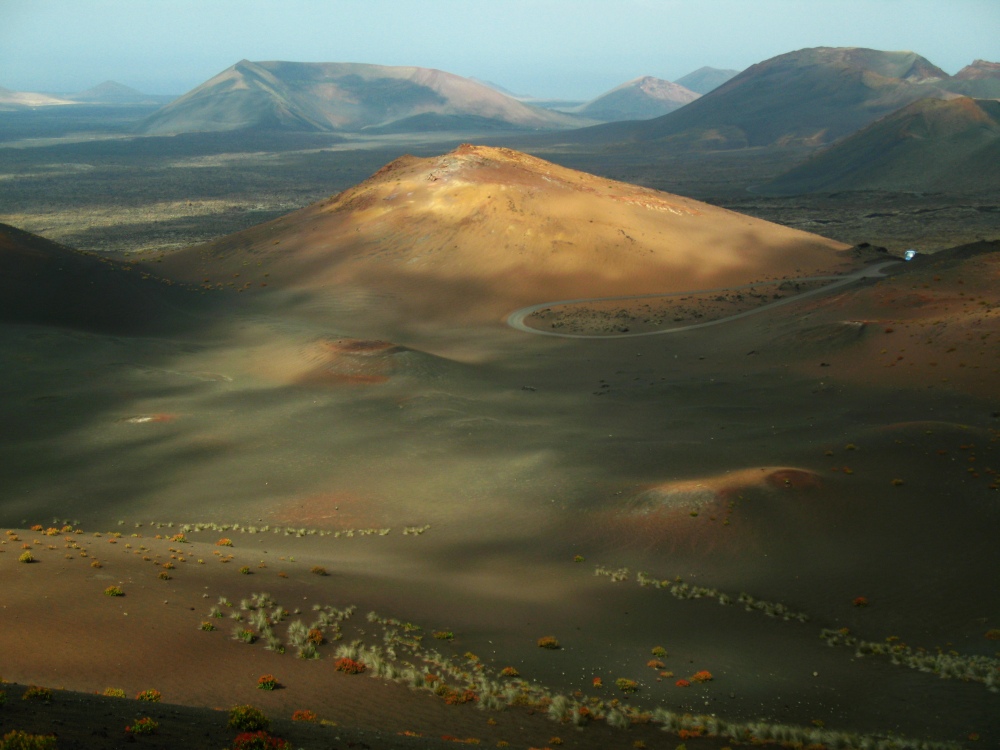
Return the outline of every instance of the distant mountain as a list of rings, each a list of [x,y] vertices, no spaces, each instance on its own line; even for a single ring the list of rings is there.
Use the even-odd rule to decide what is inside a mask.
[[[13,91],[0,87],[0,110],[11,110],[73,104],[74,102],[67,99],[40,93]]]
[[[916,191],[969,191],[1000,190],[1000,101],[961,97],[948,100],[929,98],[912,103],[836,144],[797,167],[755,190],[772,194],[793,194],[826,191],[867,190]]]
[[[64,97],[73,101],[84,103],[111,104],[135,104],[154,103],[162,97],[156,97],[144,94],[137,90],[119,83],[109,80],[85,91]]]
[[[690,90],[703,95],[708,93],[737,75],[740,71],[729,69],[721,69],[705,66],[678,79],[676,83]]]
[[[1000,98],[1000,63],[977,60],[958,72],[945,86],[951,91],[976,98]]]
[[[991,79],[1000,79],[1000,63],[977,59],[971,64],[965,67],[952,78],[962,80],[972,80],[988,78]]]
[[[529,95],[515,93],[499,84],[470,76],[470,80],[474,81],[521,102],[526,103],[532,106],[567,113],[573,113],[586,102],[578,100],[550,99],[540,98]],[[577,123],[578,128],[583,123]]]
[[[515,93],[501,85],[494,82],[474,77],[468,79],[486,86],[507,96],[522,101],[535,99],[528,95]]]
[[[421,128],[434,121],[429,115],[440,116],[444,128],[465,117],[512,129],[556,129],[580,126],[580,119],[528,105],[472,80],[434,69],[343,63],[254,62],[243,60],[154,113],[139,126],[140,132],[150,134],[251,129],[275,129],[305,131],[358,131],[368,128],[386,128],[421,115]]]
[[[673,111],[697,99],[700,95],[678,84],[665,80],[647,76],[629,81],[597,97],[574,111],[587,118],[608,122],[627,120],[640,120],[651,119]]]
[[[813,48],[784,54],[754,65],[691,104],[659,118],[640,123],[616,123],[584,129],[562,139],[571,142],[608,143],[620,142],[661,143],[681,148],[724,149],[797,144],[822,145],[852,133],[891,112],[920,98],[954,96],[941,86],[950,76],[914,52],[887,52],[857,48]]]

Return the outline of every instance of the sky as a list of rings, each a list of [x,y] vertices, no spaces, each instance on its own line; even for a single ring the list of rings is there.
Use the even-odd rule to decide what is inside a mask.
[[[314,62],[352,62],[429,67],[497,83],[516,93],[546,98],[587,100],[623,82],[645,75],[674,80],[702,66],[742,70],[754,63],[807,46],[853,46],[917,52],[951,74],[977,58],[1000,62],[1000,0],[0,0],[0,87],[22,91],[74,93],[111,79],[150,94],[182,94],[242,59]]]

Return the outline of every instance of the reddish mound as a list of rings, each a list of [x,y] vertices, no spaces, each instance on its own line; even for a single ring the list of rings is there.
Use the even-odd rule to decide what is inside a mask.
[[[601,515],[597,524],[603,536],[608,532],[630,543],[637,541],[644,545],[656,546],[665,542],[674,545],[681,543],[714,547],[719,541],[718,536],[724,526],[729,526],[736,507],[754,492],[759,497],[787,491],[799,493],[822,487],[822,479],[812,471],[791,467],[754,467],[720,474],[682,480],[672,480],[649,487],[635,496],[624,509]],[[740,544],[752,541],[744,535],[739,538]],[[731,547],[735,542],[731,539],[726,543]]]
[[[373,385],[387,382],[395,367],[392,355],[405,350],[389,342],[378,340],[339,339],[334,341],[322,340],[309,347],[306,357],[315,364],[312,368],[299,377],[299,382],[315,384],[338,384]]]
[[[570,170],[518,152],[466,145],[447,155],[430,159],[400,158],[358,186],[324,202],[269,223],[172,256],[161,266],[170,273],[212,286],[237,274],[248,291],[300,290],[327,295],[337,287],[378,293],[380,308],[390,303],[406,314],[475,322],[497,319],[526,304],[566,298],[635,294],[736,285],[762,279],[827,273],[849,266],[844,245],[691,200]]]

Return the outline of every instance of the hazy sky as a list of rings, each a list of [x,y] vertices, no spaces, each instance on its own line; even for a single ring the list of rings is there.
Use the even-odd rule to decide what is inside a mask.
[[[518,93],[557,98],[590,98],[626,80],[646,74],[673,80],[704,65],[741,70],[758,61],[807,46],[858,46],[889,50],[913,49],[951,74],[975,58],[1000,61],[1000,0],[0,0],[0,86],[16,90],[75,92],[112,79],[149,93],[181,94],[241,59],[371,63],[431,67],[496,82]]]

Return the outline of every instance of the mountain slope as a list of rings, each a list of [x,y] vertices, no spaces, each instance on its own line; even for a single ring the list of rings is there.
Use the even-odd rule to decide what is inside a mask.
[[[922,99],[897,111],[838,143],[757,190],[761,192],[790,194],[823,191],[862,190],[930,191],[976,191],[1000,189],[1000,172],[995,168],[1000,162],[1000,102],[960,97],[952,100]]]
[[[408,118],[423,115],[481,118],[503,124],[509,128],[546,129],[577,126],[580,120],[525,104],[479,83],[446,72],[423,68],[341,63],[254,62],[243,60],[151,115],[140,125],[140,132],[151,134],[235,130],[247,128],[317,131],[356,131],[371,127],[385,127]]]
[[[740,71],[729,69],[721,69],[705,66],[677,79],[676,83],[690,90],[703,95],[708,93],[737,75]]]
[[[608,122],[626,120],[641,120],[654,118],[675,110],[697,99],[699,95],[683,86],[662,79],[646,76],[626,82],[597,97],[574,111],[587,118]]]
[[[723,149],[795,144],[819,145],[832,142],[917,99],[932,96],[944,98],[954,95],[941,88],[948,75],[913,52],[888,52],[855,48],[814,48],[792,52],[755,64],[718,88],[684,108],[647,122],[598,126],[576,132],[564,140],[595,143],[630,142],[646,143],[657,142],[688,148]]]
[[[549,300],[709,288],[741,284],[760,278],[825,273],[849,263],[839,243],[691,200],[567,169],[515,151],[467,145],[437,158],[402,157],[354,188],[273,222],[167,257],[157,270],[216,288],[239,275],[239,283],[254,294],[285,294],[297,304],[337,298],[341,292],[381,299],[380,308],[396,310],[395,320],[438,318],[479,323],[499,321],[516,308]]]

